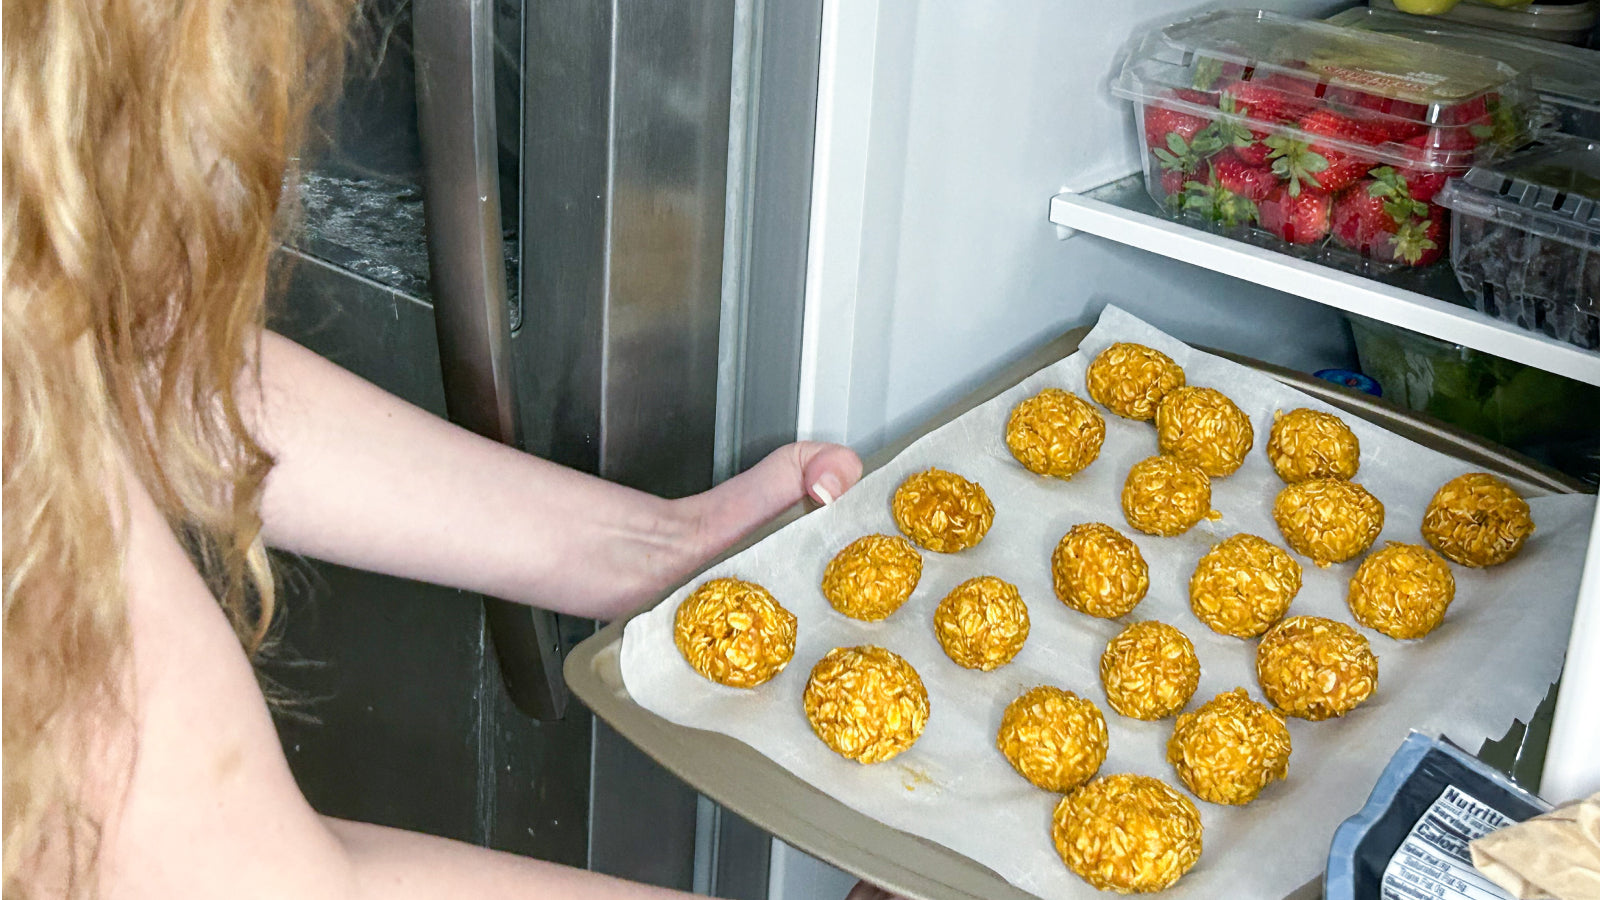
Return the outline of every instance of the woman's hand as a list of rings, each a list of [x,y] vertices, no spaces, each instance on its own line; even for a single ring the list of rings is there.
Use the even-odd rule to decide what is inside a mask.
[[[831,504],[860,479],[863,465],[854,451],[842,445],[800,441],[778,449],[748,470],[703,493],[684,499],[700,539],[697,558],[687,561],[685,575],[700,568],[753,531],[807,496],[824,505]]]

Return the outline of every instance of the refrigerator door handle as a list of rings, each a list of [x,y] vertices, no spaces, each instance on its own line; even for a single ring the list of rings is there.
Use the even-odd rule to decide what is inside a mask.
[[[433,300],[447,409],[450,420],[480,435],[514,447],[520,443],[512,358],[499,198],[493,62],[493,6],[491,0],[413,0],[413,33],[419,130],[424,168],[424,207]],[[561,673],[561,639],[553,613],[485,596],[486,623],[509,694],[522,711],[541,720],[561,719],[569,696]]]

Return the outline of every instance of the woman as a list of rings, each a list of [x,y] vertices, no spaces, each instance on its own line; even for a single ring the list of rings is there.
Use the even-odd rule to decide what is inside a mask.
[[[666,502],[489,443],[412,408],[263,329],[269,251],[312,100],[338,81],[347,0],[6,0],[4,39],[4,895],[113,897],[666,897],[672,893],[421,835],[321,817],[306,804],[288,771],[249,660],[268,636],[276,601],[265,546],[605,619],[623,614],[693,572],[730,543],[803,496],[835,497],[859,478],[860,462],[842,446],[791,444],[735,479],[696,497]]]

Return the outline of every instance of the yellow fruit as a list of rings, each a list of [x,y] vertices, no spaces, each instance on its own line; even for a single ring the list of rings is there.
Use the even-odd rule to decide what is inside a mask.
[[[1402,12],[1418,15],[1440,15],[1449,11],[1456,6],[1459,0],[1394,0],[1396,8]]]

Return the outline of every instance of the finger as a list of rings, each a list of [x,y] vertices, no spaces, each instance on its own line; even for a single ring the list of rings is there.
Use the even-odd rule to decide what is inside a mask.
[[[846,447],[834,444],[801,443],[793,445],[800,456],[802,477],[801,482],[807,494],[820,503],[827,505],[835,501],[846,491],[859,481],[862,473],[862,464],[855,452]]]
[[[808,495],[824,502],[831,502],[859,480],[861,469],[859,458],[847,447],[815,442],[789,444],[773,452],[753,467],[692,499],[698,508],[699,530],[706,540],[705,553],[713,556]]]

